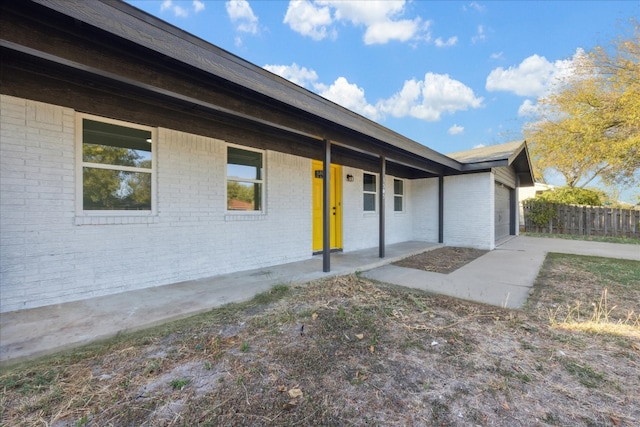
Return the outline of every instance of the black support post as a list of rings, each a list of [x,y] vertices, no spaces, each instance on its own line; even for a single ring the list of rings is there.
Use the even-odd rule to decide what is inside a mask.
[[[385,255],[385,187],[386,165],[386,159],[383,155],[380,158],[380,167],[379,200],[379,257],[384,259]]]
[[[444,178],[441,174],[438,178],[438,240],[439,244],[444,242],[444,202],[443,204],[444,198]]]
[[[330,204],[331,186],[331,144],[329,140],[325,138],[324,143],[323,179],[323,258],[323,272],[330,272],[330,232],[331,208]]]
[[[516,235],[516,227],[518,226],[517,222],[517,218],[516,214],[518,210],[518,205],[516,195],[516,189],[509,189],[509,206],[510,210],[509,221],[509,235]]]

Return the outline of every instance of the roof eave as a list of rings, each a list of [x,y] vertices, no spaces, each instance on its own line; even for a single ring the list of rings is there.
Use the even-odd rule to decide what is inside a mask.
[[[528,150],[526,141],[523,141],[521,145],[508,156],[501,159],[484,161],[469,163],[462,163],[462,172],[480,172],[499,167],[508,167],[513,166],[515,170],[516,174],[519,178],[519,186],[533,186],[534,184],[533,170]]]
[[[34,2],[84,23],[136,44],[159,54],[171,57],[178,61],[244,88],[254,93],[274,99],[292,109],[305,112],[328,124],[335,124],[360,134],[368,138],[440,164],[446,169],[462,172],[462,163],[399,134],[362,116],[224,50],[124,2],[107,2],[99,0],[75,2],[67,0],[31,0]],[[171,46],[178,41],[189,43],[192,49],[171,50]],[[118,13],[122,19],[109,20],[113,13]],[[270,89],[269,85],[274,83],[276,87]],[[327,117],[326,112],[330,112],[331,117]]]

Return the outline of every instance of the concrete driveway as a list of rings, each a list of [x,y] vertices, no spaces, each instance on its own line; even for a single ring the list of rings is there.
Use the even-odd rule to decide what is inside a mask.
[[[640,261],[640,245],[604,243],[561,239],[518,236],[503,243],[495,249],[450,274],[443,274],[389,265],[381,267],[365,272],[363,276],[371,279],[446,295],[508,308],[520,309],[526,301],[547,253],[552,252],[636,260]]]

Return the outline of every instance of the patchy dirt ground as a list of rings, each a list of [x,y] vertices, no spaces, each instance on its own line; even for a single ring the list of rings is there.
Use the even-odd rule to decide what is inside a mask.
[[[452,272],[483,255],[489,251],[469,248],[451,247],[444,247],[433,250],[424,252],[404,259],[393,264],[398,266],[434,272],[447,274]]]
[[[354,275],[302,285],[277,287],[247,303],[226,306],[203,315],[62,354],[4,372],[0,376],[0,424],[8,426],[29,425],[72,426],[184,426],[205,425],[228,426],[384,425],[405,426],[640,426],[640,317],[640,263],[557,255],[548,257],[525,311],[513,311],[368,281]],[[590,318],[591,303],[599,307],[604,288],[608,289],[606,324],[618,326],[606,332],[572,329],[567,326]],[[583,308],[576,317],[576,302],[581,302]]]

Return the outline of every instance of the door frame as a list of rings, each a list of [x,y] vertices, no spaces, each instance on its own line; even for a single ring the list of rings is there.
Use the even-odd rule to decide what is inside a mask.
[[[312,251],[314,254],[323,252],[323,227],[322,214],[323,194],[322,177],[317,177],[317,172],[322,173],[323,169],[323,161],[312,160],[311,168],[312,188]],[[335,211],[331,223],[331,237],[332,243],[330,251],[341,251],[343,247],[342,234],[342,169],[341,165],[330,163],[330,170],[331,175],[330,179],[331,193],[330,198],[335,204]]]

